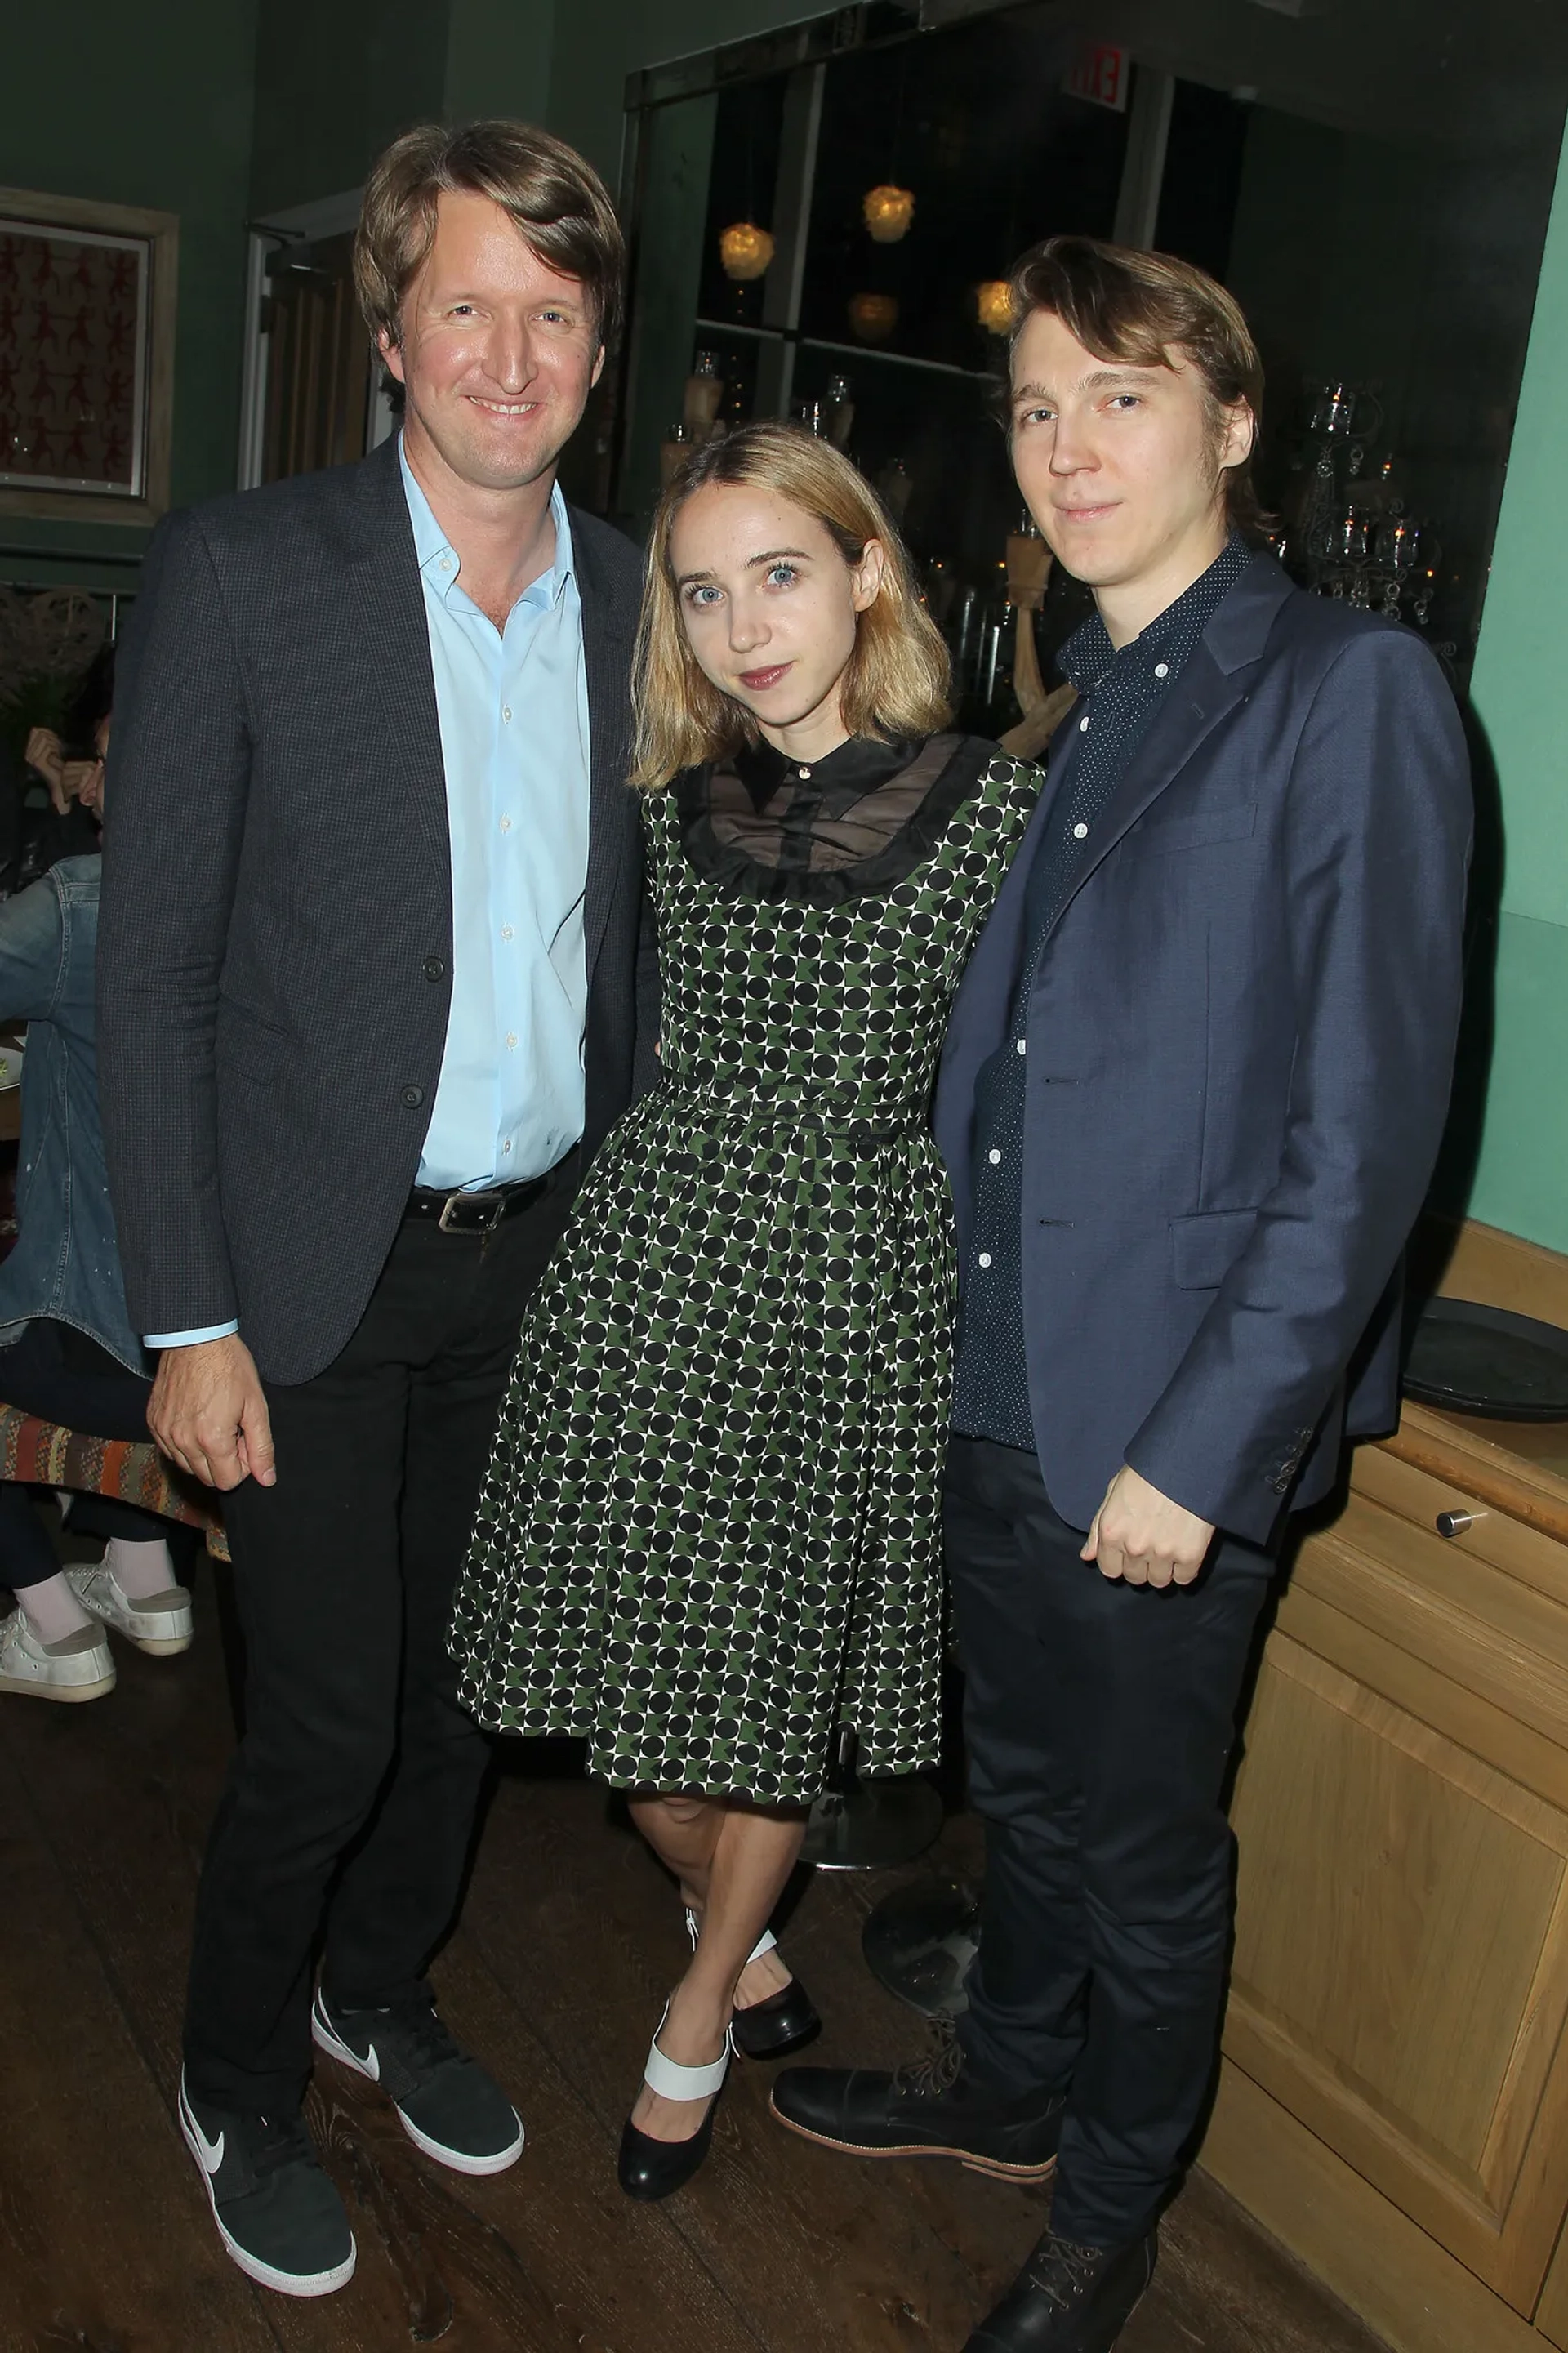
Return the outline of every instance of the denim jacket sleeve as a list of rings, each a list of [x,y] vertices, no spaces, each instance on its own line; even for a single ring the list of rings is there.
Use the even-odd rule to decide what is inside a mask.
[[[0,1020],[47,1018],[55,1011],[61,982],[65,933],[61,902],[47,874],[0,905]]]

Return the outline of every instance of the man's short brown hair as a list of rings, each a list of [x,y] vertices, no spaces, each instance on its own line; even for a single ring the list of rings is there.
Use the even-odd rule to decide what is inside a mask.
[[[373,336],[401,343],[401,304],[434,241],[438,199],[443,193],[472,193],[490,197],[508,213],[531,248],[550,268],[583,282],[594,305],[600,343],[610,344],[618,327],[625,262],[624,240],[608,195],[597,174],[573,148],[546,132],[522,122],[497,119],[456,128],[426,123],[404,133],[379,156],[368,177],[354,243],[354,278],[360,306]]]
[[[1170,365],[1173,348],[1187,359],[1201,377],[1216,437],[1224,412],[1245,401],[1258,427],[1261,422],[1264,370],[1240,307],[1223,286],[1193,265],[1163,253],[1123,248],[1082,236],[1061,234],[1026,251],[1011,273],[1014,346],[1029,315],[1042,311],[1056,314],[1083,347],[1100,358],[1136,366]],[[1226,512],[1232,527],[1258,538],[1268,524],[1252,481],[1250,456],[1225,471]]]

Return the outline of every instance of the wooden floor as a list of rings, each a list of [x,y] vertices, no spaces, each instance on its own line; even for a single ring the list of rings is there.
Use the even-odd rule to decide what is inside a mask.
[[[840,2160],[783,2132],[767,2116],[768,2070],[742,2064],[731,2073],[710,2161],[691,2189],[657,2209],[632,2206],[613,2178],[617,2135],[663,1996],[681,1967],[685,1938],[672,1894],[632,1834],[607,1824],[605,1797],[561,1770],[529,1776],[516,1749],[489,1816],[463,1926],[436,1969],[444,2014],[516,2096],[530,2138],[521,2164],[493,2181],[465,2182],[420,2158],[374,2094],[323,2063],[309,2103],[311,2127],[350,2208],[361,2251],[355,2280],[333,2298],[300,2303],[252,2288],[219,2253],[200,2185],[173,2124],[184,1948],[199,1852],[233,1737],[206,1572],[195,1650],[172,1662],[118,1650],[121,1683],[110,1700],[74,1709],[8,1696],[0,1704],[0,2338],[5,2353],[378,2353],[437,2342],[457,2353],[955,2353],[1043,2226],[1042,2199],[944,2164],[880,2166]],[[1373,2340],[1199,2176],[1166,2223],[1157,2283],[1122,2339],[1122,2353],[1377,2353]],[[819,1875],[806,1887],[786,1944],[828,2020],[821,2057],[885,2063],[918,2049],[923,2028],[872,1981],[858,1957],[859,1924],[889,1879]],[[948,1858],[966,1861],[973,1826],[957,1819],[943,1840]]]

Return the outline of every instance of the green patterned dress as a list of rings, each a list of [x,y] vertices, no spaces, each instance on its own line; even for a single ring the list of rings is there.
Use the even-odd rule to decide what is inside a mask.
[[[807,769],[766,748],[689,775],[647,803],[647,826],[662,980],[661,1077],[598,1152],[525,1322],[486,1478],[450,1638],[465,1703],[488,1728],[587,1737],[590,1772],[614,1786],[807,1803],[818,1793],[836,1725],[854,1725],[863,1773],[906,1773],[937,1757],[942,1624],[939,1519],[956,1272],[946,1180],[929,1134],[929,1104],[950,1002],[1037,797],[1039,774],[980,740],[947,735],[891,749],[857,739]]]

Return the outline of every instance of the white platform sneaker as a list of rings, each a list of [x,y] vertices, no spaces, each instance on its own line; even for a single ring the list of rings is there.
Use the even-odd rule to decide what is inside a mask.
[[[143,1651],[155,1656],[174,1655],[189,1648],[192,1641],[191,1595],[187,1589],[175,1584],[150,1596],[134,1599],[124,1594],[106,1559],[95,1567],[68,1567],[66,1579],[83,1608]]]
[[[32,1629],[20,1606],[0,1621],[0,1692],[20,1693],[64,1703],[83,1703],[107,1695],[115,1687],[116,1672],[105,1635],[95,1628],[85,1628],[55,1643],[45,1643]]]

